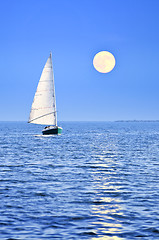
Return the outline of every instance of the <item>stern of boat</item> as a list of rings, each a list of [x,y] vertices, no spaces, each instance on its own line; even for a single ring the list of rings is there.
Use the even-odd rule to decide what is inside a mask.
[[[62,128],[57,126],[49,126],[45,127],[42,131],[43,135],[48,135],[57,134],[61,134],[62,132]]]

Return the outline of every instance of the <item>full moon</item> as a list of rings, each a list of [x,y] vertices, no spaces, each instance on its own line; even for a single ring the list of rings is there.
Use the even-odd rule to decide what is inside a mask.
[[[110,52],[106,51],[102,51],[100,52],[99,52],[94,56],[93,63],[95,69],[99,72],[103,73],[107,73],[111,71],[113,69],[115,65],[115,59],[114,57]]]

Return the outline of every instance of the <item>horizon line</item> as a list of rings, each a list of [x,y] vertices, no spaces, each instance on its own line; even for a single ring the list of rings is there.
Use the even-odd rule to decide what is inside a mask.
[[[150,120],[146,119],[148,120],[144,120],[140,119],[142,120],[61,120],[57,122],[159,122],[159,118],[158,120],[153,120],[155,119]],[[24,120],[0,120],[0,122],[24,122],[28,123],[28,121]],[[38,124],[36,125],[40,125],[42,124]]]

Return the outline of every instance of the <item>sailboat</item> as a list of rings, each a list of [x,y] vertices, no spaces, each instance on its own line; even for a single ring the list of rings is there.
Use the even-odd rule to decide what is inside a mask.
[[[52,60],[52,54],[51,52],[44,67],[40,78],[34,98],[31,109],[28,123],[31,123],[43,125],[47,126],[42,130],[43,135],[54,134],[61,134],[62,130],[62,128],[57,126],[57,119],[56,102],[55,93],[54,78]]]

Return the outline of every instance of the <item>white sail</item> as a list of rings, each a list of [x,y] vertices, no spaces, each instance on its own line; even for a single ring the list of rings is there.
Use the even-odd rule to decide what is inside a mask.
[[[50,55],[45,65],[38,84],[37,88],[32,105],[32,106],[29,119],[29,123],[41,124],[46,125],[57,125],[57,121],[56,104],[55,94],[54,81],[53,71],[52,60],[52,56],[50,52]]]

